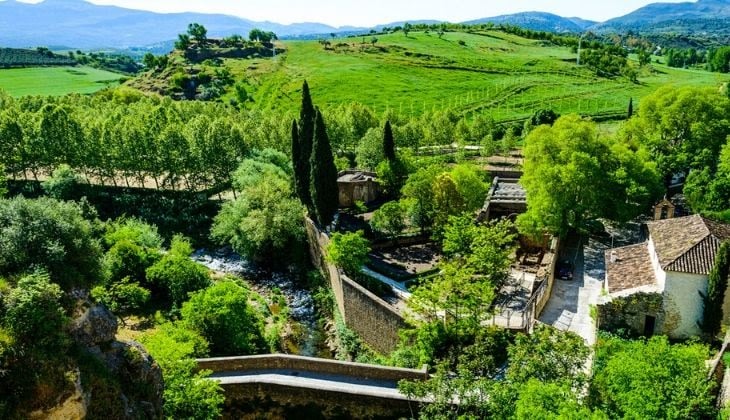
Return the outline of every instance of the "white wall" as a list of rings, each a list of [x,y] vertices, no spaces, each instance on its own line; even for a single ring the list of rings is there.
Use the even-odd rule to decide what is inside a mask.
[[[665,288],[666,274],[662,268],[658,260],[654,243],[652,238],[650,236],[648,243],[648,250],[653,268],[658,290],[663,291]]]
[[[694,274],[674,272],[667,272],[665,286],[663,295],[665,314],[662,332],[673,338],[686,338],[700,335],[701,331],[697,323],[702,320],[703,312],[703,300],[700,292],[705,295],[707,288],[707,276]]]

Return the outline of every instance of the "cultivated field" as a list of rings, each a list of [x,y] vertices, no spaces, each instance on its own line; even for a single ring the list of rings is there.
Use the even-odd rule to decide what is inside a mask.
[[[71,93],[92,93],[109,86],[114,86],[118,84],[121,75],[119,74],[88,67],[34,67],[32,68],[0,69],[0,88],[13,96],[36,95],[49,95],[56,96]]]
[[[488,31],[477,34],[447,33],[440,39],[436,33],[411,32],[407,38],[401,33],[377,36],[377,41],[373,46],[371,37],[330,39],[332,49],[327,50],[317,41],[288,41],[284,43],[289,52],[274,59],[226,60],[226,64],[239,77],[245,75],[252,89],[257,107],[297,109],[302,79],[307,79],[320,106],[359,101],[382,112],[388,106],[414,115],[435,108],[452,107],[461,113],[488,112],[498,121],[523,118],[542,108],[552,108],[560,113],[575,112],[594,115],[625,112],[631,97],[637,106],[639,99],[664,84],[716,86],[729,76],[694,70],[675,69],[656,63],[639,70],[639,83],[633,83],[622,77],[611,79],[596,76],[590,69],[576,66],[575,55],[569,49],[496,31]]]

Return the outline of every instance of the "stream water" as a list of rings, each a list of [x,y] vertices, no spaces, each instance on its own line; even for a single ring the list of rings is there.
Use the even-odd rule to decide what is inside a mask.
[[[310,291],[298,285],[293,275],[288,272],[271,272],[260,268],[228,249],[216,250],[218,251],[199,250],[194,253],[192,259],[216,272],[234,275],[246,280],[257,291],[266,294],[272,293],[275,288],[279,289],[286,300],[290,313],[292,333],[285,338],[284,352],[306,356],[333,358],[331,353],[325,346],[325,334],[318,322],[313,299]]]

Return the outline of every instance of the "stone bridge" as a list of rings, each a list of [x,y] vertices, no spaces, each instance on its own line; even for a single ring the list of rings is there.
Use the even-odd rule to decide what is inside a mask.
[[[250,414],[290,418],[387,418],[412,417],[418,412],[421,402],[410,399],[398,391],[397,384],[400,380],[424,380],[428,378],[427,366],[419,370],[388,367],[299,356],[275,354],[267,355],[198,359],[198,368],[213,371],[211,378],[220,382],[226,395],[225,418],[241,418]]]

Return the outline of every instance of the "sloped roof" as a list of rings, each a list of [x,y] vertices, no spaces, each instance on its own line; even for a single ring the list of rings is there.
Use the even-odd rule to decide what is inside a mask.
[[[665,271],[672,271],[706,275],[712,269],[717,251],[721,243],[730,238],[730,226],[708,220],[698,215],[655,221],[647,224],[660,264]]]
[[[647,242],[619,248],[606,250],[605,256],[606,264],[606,289],[610,294],[614,294],[624,291],[638,288],[656,286],[656,281],[654,271],[652,265]]]

